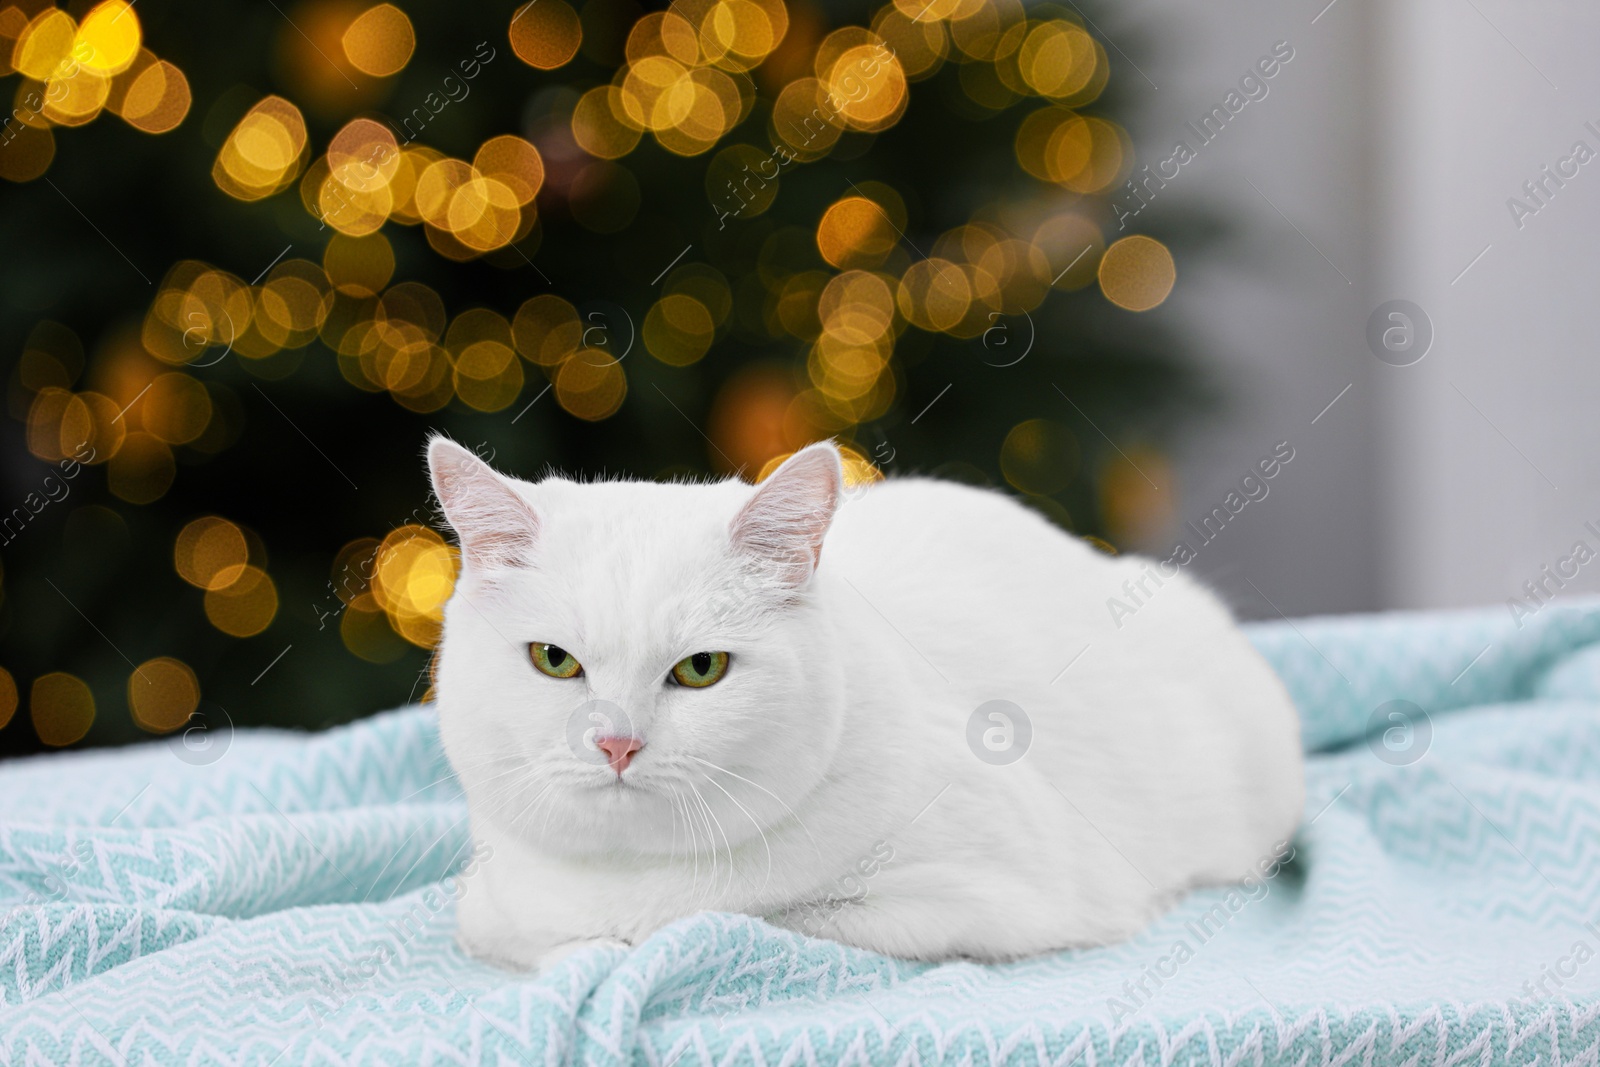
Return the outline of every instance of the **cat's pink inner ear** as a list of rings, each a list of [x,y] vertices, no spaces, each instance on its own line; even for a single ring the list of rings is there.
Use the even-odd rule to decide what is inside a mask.
[[[837,508],[844,483],[839,453],[831,442],[819,442],[796,452],[765,480],[731,523],[730,534],[735,549],[774,567],[783,583],[792,587],[805,583],[819,563],[823,540]]]
[[[529,567],[538,532],[537,514],[503,477],[466,449],[440,436],[431,442],[427,453],[432,486],[446,517],[458,537],[466,565],[479,570],[501,567]]]

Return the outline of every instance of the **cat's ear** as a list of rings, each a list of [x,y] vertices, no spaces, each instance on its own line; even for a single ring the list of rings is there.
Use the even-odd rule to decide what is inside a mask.
[[[797,588],[807,580],[818,565],[823,539],[832,521],[842,493],[843,477],[840,455],[833,443],[825,441],[801,449],[779,466],[761,485],[731,523],[730,533],[734,549],[773,567],[784,585]]]
[[[439,435],[430,440],[427,452],[432,487],[446,517],[458,536],[466,566],[480,571],[500,567],[527,567],[538,535],[538,519],[532,508],[502,477],[470,451]]]

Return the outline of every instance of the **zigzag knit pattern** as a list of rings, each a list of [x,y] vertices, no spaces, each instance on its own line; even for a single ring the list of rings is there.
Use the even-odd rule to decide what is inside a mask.
[[[406,708],[319,735],[239,730],[220,759],[197,766],[177,759],[166,743],[0,764],[0,1064],[592,1064],[658,1067],[812,1067],[819,1064],[1100,1065],[1567,1064],[1600,1062],[1600,601],[1573,601],[1516,621],[1507,610],[1303,620],[1251,627],[1251,636],[1287,682],[1305,721],[1309,798],[1293,861],[1266,883],[1196,892],[1131,943],[996,966],[902,962],[781,930],[746,916],[707,913],[679,921],[631,949],[587,949],[537,978],[498,970],[467,958],[452,942],[454,876],[470,851],[464,805],[443,758],[431,708]],[[1420,760],[1394,757],[1422,740],[1374,712],[1399,699],[1425,710],[1432,731]]]

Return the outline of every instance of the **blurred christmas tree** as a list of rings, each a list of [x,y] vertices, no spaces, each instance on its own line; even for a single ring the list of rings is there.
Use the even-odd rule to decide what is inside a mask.
[[[323,726],[418,698],[456,560],[437,532],[419,457],[426,433],[442,429],[513,473],[560,469],[654,477],[761,472],[803,442],[832,435],[849,447],[853,479],[923,471],[1011,488],[1078,533],[1118,542],[1161,523],[1172,485],[1159,451],[1197,390],[1148,317],[1174,284],[1173,258],[1159,241],[1118,233],[1108,200],[1133,167],[1127,136],[1107,115],[1122,72],[1077,8],[993,0],[901,0],[876,8],[779,0],[682,0],[648,14],[629,0],[457,5],[159,0],[54,6],[0,2],[0,61],[16,100],[0,144],[2,347],[11,355],[0,542],[0,745],[7,751],[137,740],[194,722]]]

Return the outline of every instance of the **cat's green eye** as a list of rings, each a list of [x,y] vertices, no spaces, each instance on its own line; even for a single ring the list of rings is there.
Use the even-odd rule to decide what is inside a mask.
[[[535,667],[542,673],[553,678],[564,679],[576,677],[582,672],[582,666],[569,652],[557,646],[546,643],[534,642],[529,645],[530,657]]]
[[[687,687],[702,688],[714,684],[724,676],[728,668],[729,656],[726,652],[700,652],[687,657],[676,664],[672,670],[672,677],[679,684]]]

